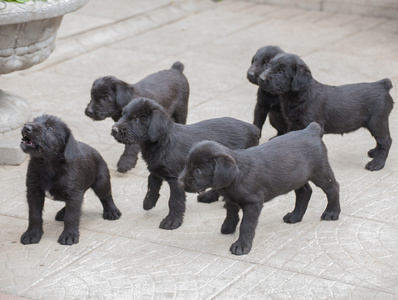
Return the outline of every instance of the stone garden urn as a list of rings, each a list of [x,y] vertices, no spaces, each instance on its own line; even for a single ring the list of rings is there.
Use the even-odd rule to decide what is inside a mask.
[[[56,34],[64,15],[70,12],[77,10],[87,4],[89,0],[32,0],[24,3],[6,2],[0,2],[0,75],[26,69],[45,60],[55,48],[55,44]],[[21,150],[19,146],[20,136],[20,130],[23,124],[30,120],[31,114],[30,106],[26,100],[2,89],[7,87],[2,86],[0,76],[0,164],[13,164],[17,165],[23,162],[25,155]]]

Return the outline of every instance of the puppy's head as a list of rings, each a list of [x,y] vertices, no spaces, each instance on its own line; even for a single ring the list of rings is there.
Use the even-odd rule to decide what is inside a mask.
[[[296,92],[307,86],[311,82],[312,78],[311,72],[307,65],[303,62],[299,56],[293,54],[281,53],[274,57],[270,62],[265,71],[260,74],[258,83],[261,88],[270,93],[277,94],[284,94],[290,92]]]
[[[108,117],[113,117],[118,114],[120,114],[123,107],[134,97],[134,89],[126,83],[113,76],[107,76],[96,79],[94,82],[91,89],[91,99],[84,113],[93,120],[103,120]]]
[[[196,192],[201,192],[208,188],[221,189],[230,185],[237,177],[239,173],[239,169],[233,157],[228,154],[225,147],[214,141],[202,141],[195,145],[190,151],[184,168],[179,177],[179,185],[187,192],[195,193]]]
[[[172,121],[165,111],[163,107],[155,101],[147,98],[138,98],[133,100],[123,108],[122,116],[120,120],[113,125],[111,134],[118,142],[126,144],[137,144],[149,141],[151,142],[155,142],[166,136],[169,130],[172,125]]]
[[[21,130],[22,138],[20,145],[23,151],[28,154],[36,157],[59,158],[72,159],[76,154],[78,150],[76,141],[74,139],[70,129],[62,120],[57,117],[49,115],[43,115],[36,118],[31,122],[25,124]]]
[[[247,72],[247,79],[252,83],[256,85],[258,85],[258,78],[261,73],[265,71],[270,60],[280,53],[285,53],[282,49],[277,46],[273,46],[269,45],[261,48],[257,50],[257,51],[253,57],[251,63],[251,65]]]

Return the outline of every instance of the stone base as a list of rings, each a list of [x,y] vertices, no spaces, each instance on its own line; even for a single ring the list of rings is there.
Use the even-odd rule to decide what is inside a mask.
[[[21,164],[26,159],[26,154],[20,149],[21,133],[21,129],[24,123],[25,123],[29,120],[31,113],[31,109],[27,101],[23,98],[0,90],[0,164],[17,165]]]
[[[14,130],[6,133],[0,134],[0,164],[14,165],[18,165],[22,163],[26,159],[27,155],[22,151],[20,147],[21,135],[20,129]]]

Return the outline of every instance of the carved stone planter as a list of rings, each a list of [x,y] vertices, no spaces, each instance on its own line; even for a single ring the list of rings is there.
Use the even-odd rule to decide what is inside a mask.
[[[63,15],[76,10],[88,3],[88,0],[50,0],[44,1],[34,0],[22,4],[7,2],[0,2],[0,74],[5,74],[16,71],[26,69],[45,60],[55,48],[56,33],[62,21]],[[25,156],[19,148],[19,138],[16,143],[10,144],[14,140],[11,131],[20,127],[30,119],[31,112],[30,107],[27,101],[20,97],[4,92],[0,90],[0,164],[19,164],[24,160]]]

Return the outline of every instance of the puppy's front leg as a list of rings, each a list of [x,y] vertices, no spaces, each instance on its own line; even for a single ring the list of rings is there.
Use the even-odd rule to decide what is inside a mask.
[[[269,112],[269,106],[260,101],[257,101],[254,112],[254,117],[253,124],[259,128],[261,133],[261,131],[263,126],[265,122],[267,116]]]
[[[251,249],[259,216],[263,207],[263,203],[255,203],[253,204],[249,204],[242,206],[243,214],[242,221],[240,227],[240,233],[239,237],[237,241],[231,245],[230,249],[231,253],[237,255],[241,255],[248,254]]]
[[[183,221],[183,217],[185,212],[185,202],[186,198],[184,190],[181,189],[178,183],[178,179],[173,178],[168,180],[170,188],[169,209],[169,213],[161,222],[159,228],[165,229],[172,230],[180,227]]]
[[[144,210],[149,210],[153,208],[156,204],[159,198],[159,193],[163,180],[157,176],[152,173],[148,176],[148,183],[147,192],[144,200],[143,205]]]
[[[217,201],[218,201],[219,195],[215,190],[211,189],[209,191],[203,192],[198,195],[197,200],[198,202],[207,203],[211,203]]]
[[[137,144],[133,144],[131,145],[125,145],[125,149],[119,160],[117,164],[117,168],[118,172],[123,173],[124,173],[135,167],[137,161],[137,157],[140,150],[140,146]]]
[[[44,191],[34,191],[28,187],[27,193],[27,197],[29,209],[29,225],[27,231],[22,235],[20,240],[22,244],[29,244],[38,243],[42,237],[43,231],[42,224],[43,226],[42,212],[44,205]]]
[[[81,209],[83,199],[83,195],[75,195],[74,198],[67,199],[65,202],[64,229],[58,240],[61,245],[71,245],[79,243],[79,228]]]

